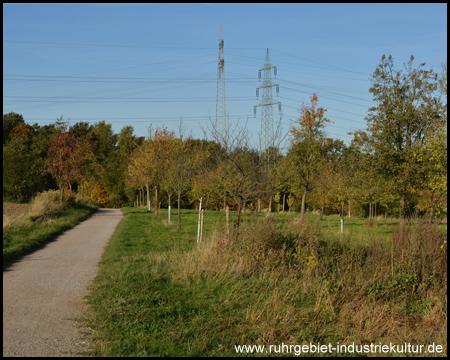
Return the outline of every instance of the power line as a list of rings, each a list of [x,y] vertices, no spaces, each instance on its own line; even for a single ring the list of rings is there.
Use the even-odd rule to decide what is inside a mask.
[[[309,75],[324,77],[330,78],[334,78],[347,80],[356,81],[367,82],[367,79],[358,79],[345,77],[341,76],[337,76],[326,74],[319,74],[307,72],[301,72],[287,69],[283,69],[283,72],[287,72],[294,73]],[[246,64],[237,62],[227,61],[230,63],[239,65],[246,66],[254,68],[254,65]]]
[[[168,77],[135,77],[138,75],[184,68],[188,66],[204,66],[212,62],[205,62],[193,64],[187,64],[169,69],[157,69],[136,74],[105,76],[85,76],[108,72],[113,72],[162,64],[210,56],[212,55],[204,55],[195,57],[171,60],[149,64],[132,66],[91,72],[81,74],[57,76],[51,75],[4,75],[4,82],[23,82],[27,81],[35,83],[49,81],[47,85],[43,85],[39,87],[81,83],[106,84],[121,83],[130,84],[130,86],[118,87],[103,89],[63,96],[44,97],[38,96],[4,97],[4,101],[8,101],[17,104],[31,103],[26,109],[31,109],[77,103],[137,103],[144,102],[161,103],[194,102],[210,102],[212,97],[188,97],[182,98],[172,97],[162,98],[142,97],[144,93],[158,92],[196,85],[212,84],[214,80],[212,74],[198,75],[190,78]],[[352,91],[354,94],[357,90],[326,86],[319,86],[280,79],[281,84],[290,84],[308,89],[317,89],[325,93],[321,97],[366,108],[366,106],[337,99],[344,97],[358,101],[370,101],[350,95]],[[59,43],[5,40],[4,42],[17,42],[53,45],[128,47],[162,49],[205,49],[212,50],[211,48],[191,47],[164,47],[71,43]],[[330,71],[341,71],[362,74],[348,69],[344,69],[337,66],[323,63],[279,51],[273,50],[277,53],[321,65],[316,67]],[[247,86],[254,86],[255,81],[249,76],[227,71],[228,77],[226,82]],[[283,90],[312,95],[309,92],[283,85]],[[243,96],[237,97],[229,97],[230,101],[247,101],[252,97]],[[360,81],[366,80],[319,74],[305,73],[316,76],[325,76]],[[290,64],[300,67],[310,67],[312,65],[283,61],[279,63]],[[235,54],[229,54],[242,58],[255,59],[259,58]],[[359,116],[361,115],[333,108],[328,109]],[[249,50],[249,48],[230,48],[230,50]],[[286,69],[286,72],[297,73],[301,72]],[[282,97],[287,100],[298,102],[299,101],[286,97]],[[236,63],[242,65],[255,67],[251,65]],[[348,121],[359,122],[354,120],[344,119]],[[22,89],[12,89],[8,92]],[[332,118],[340,118],[336,116]]]
[[[50,45],[73,46],[105,47],[130,48],[137,48],[160,49],[173,49],[196,50],[213,50],[212,48],[206,47],[190,47],[184,46],[180,47],[168,46],[157,46],[135,45],[121,45],[99,44],[56,42],[31,41],[11,40],[4,40],[3,43],[17,43],[40,44]],[[319,68],[324,68],[324,66],[331,69],[336,70],[358,74],[367,75],[371,75],[368,74],[328,64],[314,60],[301,57],[287,53],[275,50],[272,51],[285,55],[301,59],[310,62],[323,65],[323,66],[305,65],[301,65],[303,66]],[[247,47],[243,48],[227,48],[230,50],[262,50],[262,48],[250,48]],[[258,58],[249,56],[234,54],[229,53],[229,55],[259,60]],[[300,64],[278,60],[276,61],[280,63],[299,65]]]
[[[227,23],[234,26],[246,27],[252,29],[252,30],[257,29],[273,32],[277,32],[285,34],[293,35],[298,36],[305,36],[309,38],[314,37],[323,39],[332,40],[333,42],[338,41],[344,42],[347,44],[351,42],[357,44],[361,44],[373,46],[380,46],[384,48],[388,46],[390,47],[393,46],[402,48],[415,49],[410,47],[400,45],[400,46],[386,44],[372,43],[365,41],[360,41],[348,39],[327,37],[315,35],[311,32],[305,33],[300,33],[296,32],[279,30],[273,28],[267,29],[269,28],[255,27],[253,26],[251,27],[240,24],[232,23]],[[428,51],[433,51],[440,52],[443,50],[441,49],[424,49]]]
[[[197,50],[215,50],[210,47],[199,47],[177,46],[157,46],[135,45],[119,45],[103,44],[81,43],[57,42],[32,41],[13,40],[3,40],[4,43],[19,43],[36,44],[49,45],[72,46],[102,47],[125,48],[135,48],[158,49],[174,49]],[[260,50],[263,48],[248,48],[246,47],[242,48],[236,47],[238,48],[229,48],[235,50]]]
[[[328,67],[309,65],[295,63],[279,60],[277,60],[277,62],[285,64],[298,65],[309,67],[325,69],[332,70],[337,70],[347,72],[364,75],[371,75],[369,74],[345,69],[336,67],[331,65],[325,65]],[[257,59],[257,58],[249,56],[244,55],[232,54],[231,53],[228,55],[232,55],[234,56],[248,58],[253,59]],[[333,69],[328,69],[331,67]]]

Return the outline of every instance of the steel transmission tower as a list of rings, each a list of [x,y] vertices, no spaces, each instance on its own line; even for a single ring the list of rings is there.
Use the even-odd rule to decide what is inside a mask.
[[[271,161],[270,156],[269,148],[272,144],[273,140],[273,110],[272,105],[278,104],[280,115],[281,113],[281,102],[272,100],[272,87],[276,86],[277,96],[279,92],[279,85],[272,82],[271,77],[271,70],[274,69],[274,75],[276,78],[277,72],[277,67],[271,65],[269,55],[269,49],[267,49],[265,61],[263,68],[259,69],[258,76],[261,81],[261,72],[264,71],[262,85],[256,88],[256,92],[257,98],[259,95],[259,89],[262,89],[263,94],[260,103],[254,107],[254,114],[256,117],[256,107],[262,107],[261,124],[261,137],[260,139],[262,152],[265,150],[265,160],[267,167]]]
[[[222,23],[221,25],[219,43],[218,67],[217,80],[216,114],[215,140],[220,143],[222,138],[225,143],[223,144],[226,148],[227,142],[227,134],[226,111],[225,88],[224,63],[224,41],[223,36]]]

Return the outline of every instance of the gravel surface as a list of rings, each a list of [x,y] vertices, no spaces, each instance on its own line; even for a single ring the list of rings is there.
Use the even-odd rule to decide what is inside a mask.
[[[82,334],[83,329],[75,319],[84,316],[87,306],[83,298],[88,292],[87,288],[97,273],[97,264],[103,252],[104,247],[123,215],[119,209],[99,209],[93,216],[62,234],[42,248],[16,262],[3,272],[3,356],[51,356],[76,356],[80,352],[88,349],[87,334]]]

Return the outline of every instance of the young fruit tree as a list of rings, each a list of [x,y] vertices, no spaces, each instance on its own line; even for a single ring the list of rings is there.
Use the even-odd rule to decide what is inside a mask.
[[[324,158],[324,153],[326,141],[325,135],[323,130],[325,126],[330,120],[324,116],[325,110],[317,107],[318,98],[316,94],[313,94],[310,105],[303,104],[300,110],[300,116],[298,120],[298,127],[294,126],[291,131],[293,137],[291,142],[291,146],[288,152],[288,157],[291,162],[291,168],[294,173],[294,177],[298,179],[301,188],[303,189],[301,207],[301,216],[302,222],[304,217],[306,200],[308,192],[313,185],[314,179],[317,175],[320,165]]]

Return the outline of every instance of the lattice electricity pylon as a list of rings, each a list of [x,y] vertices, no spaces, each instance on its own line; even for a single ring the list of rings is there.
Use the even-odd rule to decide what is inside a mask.
[[[219,43],[218,67],[217,80],[216,114],[215,139],[219,144],[223,140],[225,148],[227,145],[227,134],[226,111],[225,88],[224,59],[224,41],[223,36],[222,23],[221,25]]]
[[[273,110],[272,105],[278,104],[280,115],[281,113],[281,102],[272,100],[272,87],[276,86],[277,96],[279,92],[279,85],[272,82],[271,77],[271,69],[274,69],[274,75],[276,78],[277,72],[277,67],[271,65],[269,55],[269,49],[267,49],[265,61],[263,68],[259,69],[258,76],[261,81],[261,71],[264,71],[264,75],[262,85],[256,88],[256,96],[259,97],[259,89],[263,89],[262,101],[254,107],[254,114],[256,117],[256,107],[262,107],[261,124],[261,133],[260,137],[261,149],[264,153],[264,154],[266,165],[268,167],[271,161],[269,148],[273,143]]]

